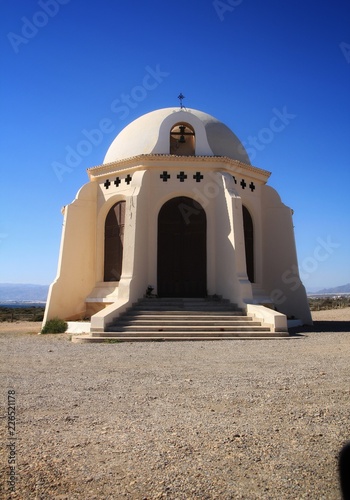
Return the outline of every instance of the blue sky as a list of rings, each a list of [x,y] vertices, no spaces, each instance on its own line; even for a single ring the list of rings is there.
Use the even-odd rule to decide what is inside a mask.
[[[254,165],[273,172],[268,183],[278,190],[285,204],[294,209],[295,235],[301,275],[307,290],[350,283],[350,192],[350,2],[343,0],[324,1],[192,0],[186,2],[91,0],[3,0],[0,24],[2,64],[1,97],[0,269],[0,282],[49,284],[56,276],[62,224],[61,207],[71,202],[79,189],[87,180],[86,168],[101,163],[110,144],[119,131],[135,118],[154,109],[178,105],[177,97],[180,91],[186,96],[185,105],[211,114],[228,125],[245,144]],[[101,122],[109,124],[85,151],[81,144],[93,129],[101,128]],[[271,120],[277,112],[285,114],[285,127],[278,132],[271,130]],[[147,91],[141,89],[146,73],[157,72],[158,84]],[[67,165],[67,154],[76,152],[74,164]],[[126,95],[137,95],[137,100],[127,100]]]

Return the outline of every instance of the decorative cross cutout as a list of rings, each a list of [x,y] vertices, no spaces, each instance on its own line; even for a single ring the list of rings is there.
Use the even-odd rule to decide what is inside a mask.
[[[241,182],[240,183],[240,184],[243,190],[244,188],[245,190],[246,184],[246,183],[243,178]]]
[[[109,180],[110,179],[107,179],[104,184],[104,186],[107,190],[111,184]]]
[[[163,179],[163,182],[167,182],[168,179],[170,179],[170,174],[167,173],[167,171],[163,171],[163,174],[160,175],[160,178]]]
[[[255,186],[253,182],[252,181],[249,185],[249,187],[253,193],[254,189],[255,191]]]
[[[132,179],[132,177],[128,174],[126,178],[125,177],[125,182],[129,185]]]
[[[196,173],[197,174],[193,175],[193,179],[197,180],[196,181],[196,182],[200,182],[203,177],[200,172],[196,172]]]
[[[235,184],[237,184],[237,181],[235,177],[236,176],[232,176]]]
[[[185,179],[187,179],[187,176],[182,170],[178,176],[177,174],[177,178],[181,181],[179,182],[184,182]]]
[[[114,182],[115,186],[118,187],[121,182],[120,178],[118,177],[117,176]]]

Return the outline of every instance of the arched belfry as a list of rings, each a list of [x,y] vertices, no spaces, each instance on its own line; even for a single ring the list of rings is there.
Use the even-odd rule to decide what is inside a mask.
[[[188,124],[184,123],[180,123],[173,126],[170,132],[170,154],[185,156],[191,156],[195,155],[195,132],[192,126]]]
[[[124,311],[144,295],[150,286],[159,297],[186,298],[222,297],[245,312],[256,306],[267,323],[277,314],[298,318],[304,323],[310,323],[311,319],[305,289],[299,278],[291,209],[283,204],[277,192],[267,184],[271,172],[252,165],[243,144],[227,125],[205,112],[183,106],[184,95],[180,94],[180,107],[159,109],[141,116],[127,125],[114,139],[107,151],[103,163],[88,169],[89,180],[79,191],[75,200],[63,209],[64,221],[57,277],[50,288],[44,320],[57,316],[68,320],[91,318],[91,331],[101,331]]]

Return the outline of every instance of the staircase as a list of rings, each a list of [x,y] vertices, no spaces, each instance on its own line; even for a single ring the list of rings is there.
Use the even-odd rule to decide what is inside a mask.
[[[256,339],[288,338],[289,334],[285,332],[274,332],[267,326],[262,326],[261,322],[255,321],[229,302],[222,300],[195,298],[146,298],[140,300],[130,309],[120,316],[115,323],[109,326],[105,332],[94,332],[89,336],[77,336],[72,338],[73,342],[79,342],[166,341]]]

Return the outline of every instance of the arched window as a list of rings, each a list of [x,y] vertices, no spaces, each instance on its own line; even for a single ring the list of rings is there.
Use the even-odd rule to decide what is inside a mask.
[[[125,201],[120,201],[113,206],[108,212],[105,223],[105,237],[104,260],[104,281],[119,281],[121,276],[122,270],[123,248],[123,244],[125,220]]]
[[[170,136],[170,154],[182,156],[195,156],[195,133],[193,128],[189,124],[181,123],[176,125],[171,129]]]
[[[244,232],[245,248],[246,262],[247,272],[248,278],[251,283],[255,283],[254,262],[254,238],[253,223],[252,218],[247,208],[243,205],[243,222]]]

